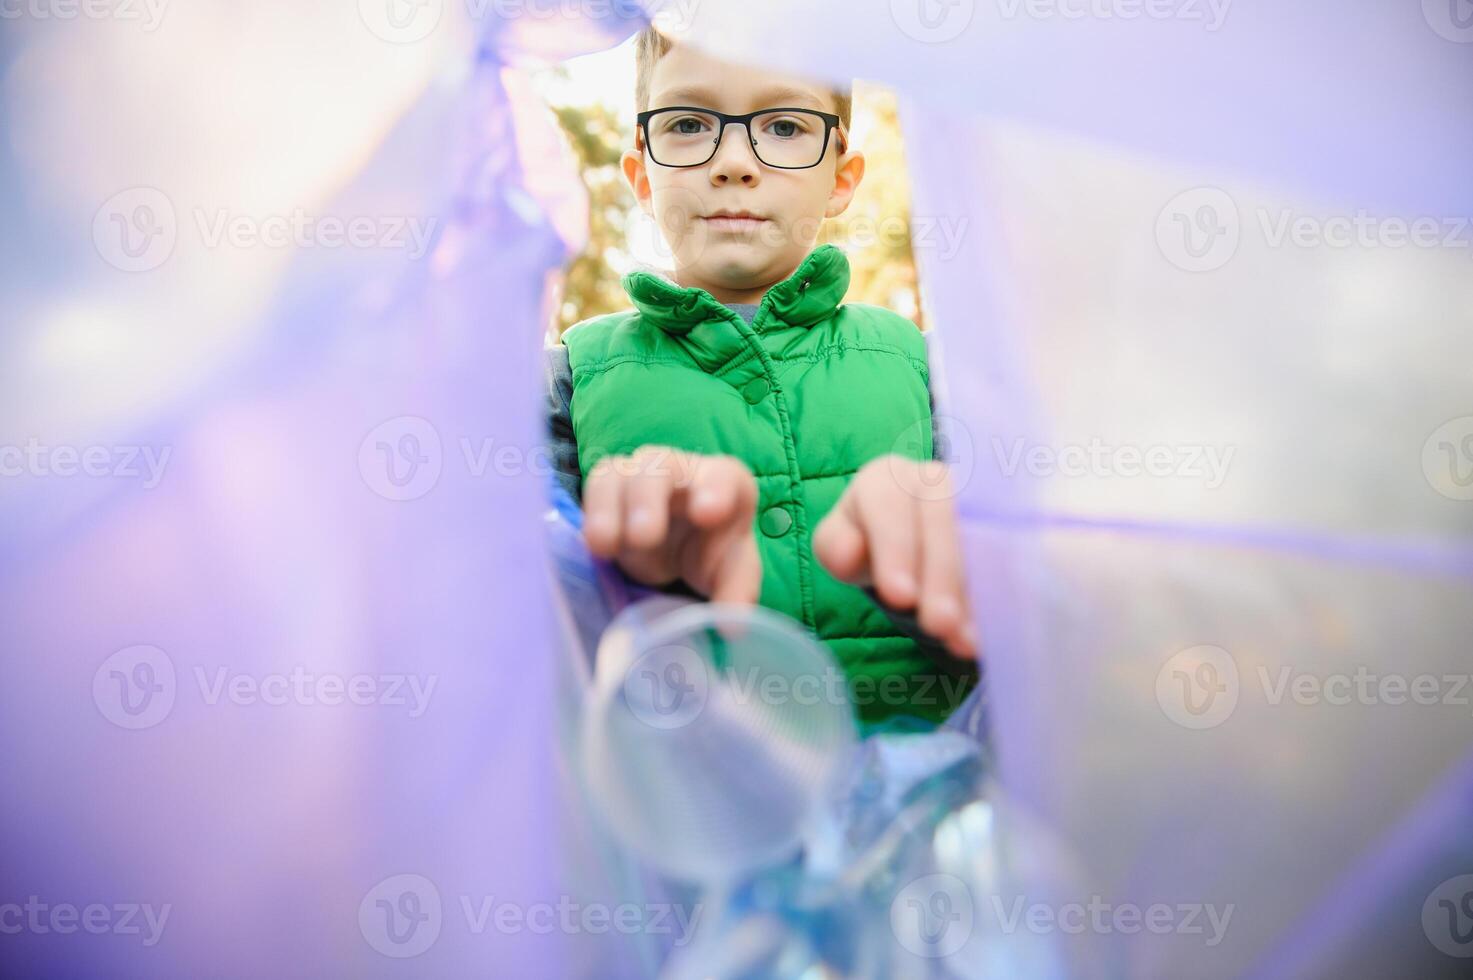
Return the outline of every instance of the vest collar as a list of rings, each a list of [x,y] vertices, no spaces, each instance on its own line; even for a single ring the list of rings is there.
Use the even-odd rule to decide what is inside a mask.
[[[788,326],[807,328],[827,318],[837,309],[847,291],[850,280],[850,267],[846,254],[834,244],[823,244],[811,251],[789,277],[769,288],[763,297],[753,324],[760,332],[773,321]],[[643,317],[667,333],[676,336],[685,336],[702,323],[715,318],[726,319],[738,315],[701,287],[682,287],[656,270],[641,267],[624,275],[622,285]]]

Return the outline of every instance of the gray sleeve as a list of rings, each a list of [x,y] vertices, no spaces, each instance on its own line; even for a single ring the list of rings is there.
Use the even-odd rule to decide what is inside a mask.
[[[931,330],[923,333],[927,355],[928,377],[932,379],[928,382],[930,408],[933,430],[933,460],[947,460],[949,447],[941,420],[936,415],[936,386],[934,377],[937,367]]]
[[[559,344],[545,349],[546,411],[548,422],[548,447],[555,476],[562,488],[581,506],[581,472],[579,467],[578,452],[571,417],[572,379],[568,348]]]

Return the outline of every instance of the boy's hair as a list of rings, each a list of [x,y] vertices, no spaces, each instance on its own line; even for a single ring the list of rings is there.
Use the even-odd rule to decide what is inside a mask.
[[[647,27],[638,35],[636,43],[636,111],[644,111],[650,108],[651,80],[656,62],[670,50],[674,42],[653,27]],[[836,105],[835,113],[839,116],[847,132],[851,125],[852,87],[830,89]]]

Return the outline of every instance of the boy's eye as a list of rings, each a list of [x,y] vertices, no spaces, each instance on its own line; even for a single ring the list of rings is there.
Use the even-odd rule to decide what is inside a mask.
[[[684,136],[698,135],[711,129],[711,121],[705,117],[693,115],[685,115],[672,118],[666,121],[665,129],[674,134]]]
[[[762,131],[780,139],[792,139],[800,137],[807,133],[808,129],[803,120],[789,116],[770,118],[763,121]]]

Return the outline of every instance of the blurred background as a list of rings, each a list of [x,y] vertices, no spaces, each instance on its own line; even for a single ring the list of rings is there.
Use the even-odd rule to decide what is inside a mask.
[[[948,957],[902,957],[908,976],[1456,976],[1473,948],[1473,726],[1466,698],[1473,619],[1473,16],[1465,0],[1347,5],[1337,0],[914,2],[461,3],[448,0],[29,1],[0,8],[0,748],[0,974],[23,976],[644,976],[651,965],[589,930],[498,927],[488,910],[624,900],[587,884],[622,857],[598,850],[576,778],[580,691],[569,680],[546,564],[541,348],[570,321],[625,307],[618,275],[659,253],[613,163],[633,130],[628,39],[652,17],[722,58],[856,84],[855,133],[870,167],[854,207],[825,234],[851,247],[851,298],[896,308],[942,340],[934,372],[954,434],[956,502],[994,707],[992,772],[1015,819],[1011,871],[1045,911],[1097,896],[1140,910],[1162,903],[1236,909],[1224,939],[1112,929],[1033,937],[1059,955],[1012,972],[980,926]],[[905,944],[891,909],[939,908],[929,866],[907,866],[864,893],[865,937]],[[1359,675],[1437,685],[1434,702],[1322,695]],[[983,911],[990,851],[952,847],[948,873],[970,878]],[[993,818],[942,823],[961,840]]]

